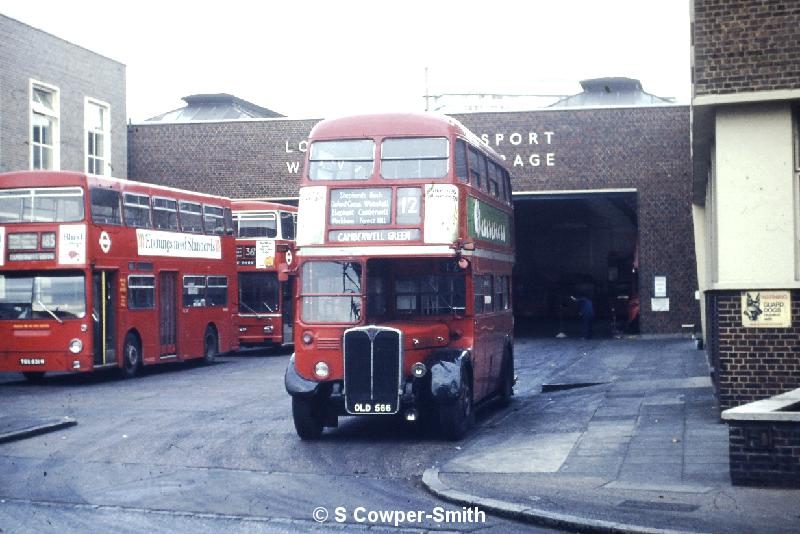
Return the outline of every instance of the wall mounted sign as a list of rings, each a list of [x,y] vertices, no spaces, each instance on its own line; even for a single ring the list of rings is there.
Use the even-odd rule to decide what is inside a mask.
[[[742,317],[742,326],[758,328],[787,328],[792,326],[791,313],[791,295],[789,291],[767,291],[756,290],[752,291],[743,291],[741,295]]]
[[[667,297],[667,280],[666,276],[654,276],[654,297]]]
[[[669,312],[669,298],[660,297],[656,298],[651,298],[651,312]]]

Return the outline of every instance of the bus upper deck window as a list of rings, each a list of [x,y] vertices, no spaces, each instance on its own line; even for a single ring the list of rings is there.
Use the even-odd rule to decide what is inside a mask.
[[[180,201],[179,203],[180,223],[181,231],[191,233],[203,233],[203,228],[201,207],[199,203]]]
[[[225,226],[223,208],[215,206],[205,205],[203,207],[203,220],[204,230],[206,234],[217,235],[223,235],[225,232]]]
[[[153,219],[154,227],[158,229],[176,231],[178,230],[177,205],[177,200],[155,197],[152,199],[153,207]]]
[[[290,212],[284,212],[280,212],[281,226],[281,230],[282,238],[288,240],[295,240],[295,215]]]
[[[148,196],[128,193],[124,193],[123,197],[125,225],[140,228],[151,228],[150,204],[150,200]]]
[[[121,224],[120,193],[114,190],[99,188],[92,188],[90,196],[91,200],[91,206],[92,222],[102,224],[113,224],[117,225]]]
[[[466,149],[466,144],[462,139],[457,139],[455,146],[455,168],[456,176],[462,181],[467,182],[469,178],[468,171],[468,167]]]
[[[432,179],[446,177],[448,168],[448,138],[436,138],[408,138],[386,139],[382,142],[381,151],[381,177],[391,179]]]
[[[318,141],[311,144],[309,160],[309,180],[365,180],[370,178],[373,172],[374,156],[374,141],[370,139],[355,139],[357,140]]]
[[[471,184],[479,189],[485,180],[485,159],[483,155],[471,146],[469,149],[469,165],[471,177]]]

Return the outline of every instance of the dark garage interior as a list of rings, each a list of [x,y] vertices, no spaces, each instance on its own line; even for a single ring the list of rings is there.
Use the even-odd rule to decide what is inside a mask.
[[[589,298],[594,307],[593,336],[604,337],[638,332],[638,272],[637,246],[638,236],[636,192],[583,192],[565,194],[530,194],[514,198],[515,210],[516,263],[514,273],[514,307],[517,331],[526,335],[579,337],[581,333],[579,314],[580,303],[573,299]]]

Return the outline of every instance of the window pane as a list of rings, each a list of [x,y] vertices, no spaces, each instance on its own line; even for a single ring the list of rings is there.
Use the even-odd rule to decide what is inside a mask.
[[[295,223],[294,214],[289,212],[280,212],[281,222],[281,228],[282,238],[288,240],[295,240]]]
[[[223,306],[227,305],[227,277],[213,276],[209,276],[207,280],[206,297],[206,304],[209,306]]]
[[[381,163],[381,176],[385,178],[404,179],[439,178],[446,176],[447,172],[448,144],[446,138],[406,138],[402,139],[387,139],[382,142]]]
[[[239,313],[249,314],[274,313],[279,312],[279,301],[278,292],[279,286],[276,272],[263,273],[253,272],[243,272],[239,274]]]
[[[155,307],[155,278],[152,276],[129,276],[128,281],[128,305],[129,309],[151,309]]]
[[[468,181],[468,174],[466,150],[466,145],[464,141],[460,139],[456,140],[455,153],[455,171],[458,178],[463,181]]]
[[[178,231],[177,203],[175,200],[155,197],[152,199],[153,211],[153,224],[155,228],[165,230],[174,231]]]
[[[203,208],[204,214],[204,229],[206,234],[217,235],[223,235],[225,232],[225,227],[223,209],[219,207],[205,205]]]
[[[238,237],[245,238],[251,238],[262,237],[275,238],[277,235],[277,220],[274,213],[267,213],[254,217],[249,217],[240,214],[238,220]]]
[[[180,224],[182,232],[198,233],[202,233],[203,229],[202,221],[201,208],[200,204],[185,202],[179,202],[180,216]]]
[[[309,179],[314,180],[336,180],[367,179],[373,174],[374,140],[346,140],[344,141],[319,141],[311,144],[310,152]]]
[[[91,191],[91,205],[92,221],[101,224],[121,224],[120,209],[120,196],[119,192],[107,189],[93,188]]]
[[[202,307],[206,305],[205,277],[201,276],[185,276],[183,280],[183,307]]]

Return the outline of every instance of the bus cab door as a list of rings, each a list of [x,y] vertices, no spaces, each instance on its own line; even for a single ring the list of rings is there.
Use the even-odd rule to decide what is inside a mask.
[[[283,334],[282,345],[293,344],[293,289],[296,276],[290,276],[287,281],[281,283],[281,296],[282,324]]]
[[[159,354],[161,358],[177,356],[177,311],[178,307],[177,284],[177,273],[173,271],[159,272],[159,341],[160,347]]]
[[[92,273],[92,285],[93,301],[92,310],[93,332],[93,363],[94,367],[116,364],[116,316],[115,309],[116,300],[115,287],[116,272],[107,270],[97,270]]]

